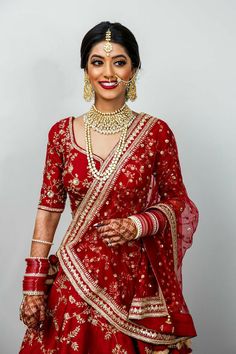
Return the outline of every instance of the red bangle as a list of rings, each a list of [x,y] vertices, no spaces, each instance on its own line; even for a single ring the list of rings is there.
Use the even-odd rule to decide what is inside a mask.
[[[26,258],[25,260],[27,264],[26,269],[26,273],[47,273],[49,268],[49,263],[48,259],[40,258]]]
[[[44,258],[26,258],[26,263],[27,263],[25,275],[23,281],[23,294],[34,295],[40,295],[45,293],[46,288],[45,281],[48,273],[49,267],[49,260]]]
[[[144,237],[148,235],[153,235],[157,233],[159,228],[159,221],[158,214],[155,213],[155,211],[148,211],[138,214],[136,214],[130,217],[133,220],[137,227],[138,231],[136,239],[137,238]]]

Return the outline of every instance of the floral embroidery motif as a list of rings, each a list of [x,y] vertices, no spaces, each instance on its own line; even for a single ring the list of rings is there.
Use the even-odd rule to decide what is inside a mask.
[[[61,120],[52,127],[50,131],[39,208],[52,211],[63,212],[67,193],[70,199],[72,213],[75,218],[69,227],[58,253],[61,265],[66,275],[57,278],[57,290],[53,290],[59,293],[58,304],[52,304],[49,315],[56,331],[62,326],[64,333],[56,338],[59,344],[68,346],[75,351],[81,351],[81,343],[75,341],[88,322],[93,326],[98,326],[105,333],[104,340],[111,338],[115,335],[122,334],[154,344],[173,345],[179,340],[185,339],[169,333],[160,333],[160,319],[165,323],[168,310],[160,286],[154,274],[141,239],[124,244],[121,249],[107,248],[91,225],[101,219],[123,217],[140,212],[174,196],[169,207],[178,208],[180,215],[184,207],[175,200],[176,190],[179,184],[179,195],[186,194],[182,181],[173,137],[165,123],[155,118],[145,115],[141,115],[135,129],[131,130],[124,153],[117,167],[119,171],[105,186],[94,181],[87,167],[87,155],[80,149],[76,149],[72,143],[70,125],[72,117]],[[157,322],[156,330],[140,325],[138,321],[153,317]],[[68,287],[69,278],[70,289],[76,289],[76,296],[65,297],[63,290],[64,286]],[[168,270],[173,266],[173,245],[168,250],[170,264]],[[97,168],[105,169],[109,160],[103,162],[96,159]],[[111,349],[122,354],[123,347],[120,342]],[[58,313],[59,308],[66,306],[62,323]],[[169,290],[172,278],[165,283]],[[68,310],[75,305],[77,310],[73,312]],[[69,323],[76,324],[67,330]],[[29,334],[26,341],[33,341]],[[37,341],[42,344],[42,340],[38,335]],[[178,302],[175,298],[175,305],[178,310]],[[172,163],[167,163],[166,155]],[[161,242],[160,234],[160,247],[165,247]],[[109,328],[105,329],[104,320]],[[179,250],[180,238],[177,245]]]

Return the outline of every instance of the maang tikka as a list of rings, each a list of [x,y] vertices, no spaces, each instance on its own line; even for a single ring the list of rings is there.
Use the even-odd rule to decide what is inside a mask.
[[[111,32],[109,28],[106,32],[105,36],[105,40],[106,42],[103,48],[106,53],[107,56],[109,56],[111,51],[112,51],[113,48],[111,42]]]

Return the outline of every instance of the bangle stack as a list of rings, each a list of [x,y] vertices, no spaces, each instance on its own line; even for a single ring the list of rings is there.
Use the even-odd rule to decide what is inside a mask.
[[[48,273],[49,267],[49,261],[47,258],[35,257],[30,257],[25,259],[27,264],[25,273],[23,281],[23,294],[26,295],[44,295],[45,293],[46,288],[45,281]]]
[[[143,232],[142,225],[142,224],[139,218],[138,217],[133,215],[134,216],[129,216],[128,218],[132,220],[134,223],[136,227],[137,231],[136,235],[134,239],[135,240],[141,237],[142,235],[142,230]]]
[[[145,212],[127,217],[130,218],[135,224],[137,229],[137,233],[134,239],[136,239],[135,240],[148,235],[153,235],[157,233],[159,228],[159,223],[157,214],[153,211],[148,211],[150,212]]]

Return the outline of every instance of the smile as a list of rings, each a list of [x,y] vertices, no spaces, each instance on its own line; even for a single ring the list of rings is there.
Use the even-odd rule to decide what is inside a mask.
[[[113,89],[117,87],[118,83],[117,81],[107,82],[109,81],[100,81],[99,83],[102,88],[107,89]]]

